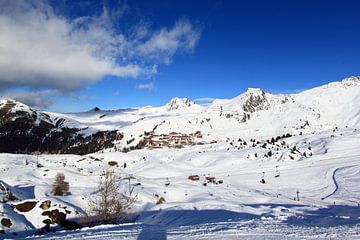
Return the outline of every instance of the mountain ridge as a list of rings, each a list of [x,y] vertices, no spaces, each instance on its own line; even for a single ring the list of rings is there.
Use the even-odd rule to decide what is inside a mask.
[[[78,151],[82,154],[105,150],[114,151],[126,151],[149,147],[144,142],[158,143],[157,136],[178,133],[184,138],[192,138],[182,144],[159,144],[163,147],[175,146],[180,147],[190,144],[203,144],[215,141],[223,141],[228,136],[241,135],[245,138],[252,136],[266,137],[288,133],[295,134],[327,130],[337,127],[359,127],[360,117],[360,77],[350,77],[340,81],[327,84],[295,94],[274,94],[266,92],[259,88],[250,88],[245,92],[231,99],[217,99],[207,106],[198,105],[187,98],[174,98],[164,106],[158,107],[148,107],[132,109],[124,109],[120,111],[105,111],[93,109],[85,114],[62,114],[35,110],[15,100],[0,98],[0,140],[4,140],[0,146],[0,152],[10,152],[29,153],[38,151],[52,153],[74,153]],[[201,141],[193,139],[197,132],[201,132]],[[15,139],[22,144],[14,144]]]

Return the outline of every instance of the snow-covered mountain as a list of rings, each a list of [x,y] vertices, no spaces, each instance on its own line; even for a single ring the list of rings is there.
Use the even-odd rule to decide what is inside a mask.
[[[350,77],[339,82],[335,82],[296,94],[274,94],[268,93],[263,90],[250,88],[244,93],[232,99],[219,99],[207,106],[200,106],[186,98],[175,98],[163,107],[149,107],[111,111],[106,111],[96,108],[84,113],[65,114],[36,111],[21,103],[4,98],[0,102],[0,138],[8,140],[0,142],[0,151],[26,153],[37,151],[55,153],[72,153],[79,152],[84,154],[98,151],[106,148],[118,151],[127,151],[147,147],[182,147],[186,145],[201,144],[224,140],[228,137],[241,135],[245,139],[256,137],[264,138],[289,133],[293,135],[320,131],[343,127],[360,127],[360,77]],[[169,133],[177,133],[180,138],[188,140],[174,142],[175,137]],[[100,140],[106,135],[107,142]],[[194,137],[197,132],[201,133]]]
[[[174,99],[164,106],[108,111],[99,109],[78,113],[64,113],[42,112],[10,99],[0,99],[0,152],[0,196],[0,237],[12,238],[49,239],[115,239],[166,239],[168,234],[171,239],[238,239],[240,235],[248,239],[261,239],[267,235],[271,239],[306,239],[310,238],[323,239],[359,239],[360,219],[359,158],[360,138],[360,77],[351,77],[339,82],[335,82],[296,94],[272,94],[259,89],[249,89],[244,93],[232,99],[218,99],[208,106],[197,105],[187,99]],[[87,216],[90,199],[98,193],[97,184],[105,169],[110,169],[126,179],[133,179],[122,184],[121,192],[126,195],[133,194],[138,197],[130,212],[139,218],[136,222],[123,225],[100,226],[68,232],[64,231],[36,237],[34,233],[77,227]],[[54,196],[51,190],[56,173],[63,173],[70,186],[69,194],[62,196]],[[34,151],[44,153],[34,155]]]
[[[187,98],[173,98],[167,105],[166,103],[166,108],[168,111],[172,111],[181,109],[185,109],[190,107],[194,105],[194,102]]]
[[[174,100],[165,106],[165,111],[163,107],[140,109],[111,116],[107,119],[120,118],[127,118],[137,116],[142,116],[129,123],[119,130],[124,134],[124,138],[116,143],[117,149],[126,148],[136,148],[143,147],[142,141],[146,134],[156,137],[169,134],[174,132],[189,135],[200,131],[202,136],[201,140],[195,139],[187,144],[202,143],[207,143],[215,141],[223,141],[229,137],[241,136],[246,140],[254,137],[265,138],[288,133],[294,135],[322,131],[342,127],[359,127],[360,115],[360,82],[359,77],[352,77],[339,82],[332,83],[297,94],[272,94],[259,89],[249,89],[244,93],[232,99],[220,99],[207,106],[202,106],[191,104],[183,104],[181,110],[167,111],[173,104]],[[183,147],[183,143],[176,146]]]
[[[57,115],[58,114],[47,113],[35,110],[21,103],[11,99],[0,99],[0,152],[19,153],[32,153],[36,152],[51,153],[76,153],[85,154],[91,152],[102,150],[104,148],[113,146],[112,141],[122,138],[122,135],[114,131],[102,131],[95,129],[71,119]]]

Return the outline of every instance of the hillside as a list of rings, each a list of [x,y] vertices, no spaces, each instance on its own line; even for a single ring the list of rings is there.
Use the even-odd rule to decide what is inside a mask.
[[[112,141],[122,138],[122,135],[114,131],[100,131],[74,121],[70,121],[65,118],[58,117],[54,114],[49,114],[35,110],[19,102],[9,99],[0,99],[0,152],[17,153],[71,153],[84,154],[104,149],[113,146]]]
[[[130,150],[143,148],[172,147],[180,148],[185,145],[202,144],[217,141],[223,141],[229,138],[240,136],[245,139],[259,137],[263,138],[286,134],[295,135],[339,128],[360,126],[360,77],[352,77],[339,82],[335,82],[297,94],[281,95],[267,93],[260,89],[250,89],[244,93],[232,99],[224,100],[216,100],[208,106],[197,105],[188,99],[175,98],[163,107],[149,107],[111,111],[104,111],[98,108],[89,112],[69,114],[65,114],[37,111],[15,101],[4,99],[0,101],[0,138],[8,140],[0,142],[0,151],[11,153],[30,153],[36,151],[46,153],[73,153],[84,154],[96,152],[105,149],[126,152]],[[181,140],[175,143],[176,136]],[[106,136],[106,142],[101,141]],[[170,135],[175,132],[177,136]]]
[[[207,106],[198,105],[187,99],[176,98],[164,106],[108,111],[100,110],[68,114],[37,111],[13,100],[5,99],[0,100],[0,151],[0,199],[2,203],[0,211],[0,237],[40,239],[115,239],[180,239],[237,239],[242,236],[246,239],[261,239],[265,234],[270,239],[358,239],[360,235],[360,176],[360,155],[358,151],[360,144],[360,77],[352,77],[341,81],[328,84],[296,94],[272,94],[259,89],[251,89],[232,99],[219,99]],[[130,188],[137,200],[130,212],[139,218],[133,223],[114,225],[105,225],[73,231],[62,231],[41,236],[33,235],[41,229],[63,230],[63,220],[78,222],[88,213],[90,197],[96,194],[97,184],[105,169],[112,169],[123,178],[132,177]],[[64,196],[55,196],[51,193],[53,180],[58,172],[63,173],[70,185],[70,193]],[[129,194],[129,185],[126,180],[122,186],[123,193]],[[44,154],[30,155],[35,150]]]

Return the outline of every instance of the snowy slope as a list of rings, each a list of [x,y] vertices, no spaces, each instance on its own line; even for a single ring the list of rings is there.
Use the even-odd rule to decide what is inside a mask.
[[[31,239],[49,238],[54,239],[210,239],[360,239],[360,155],[358,151],[360,147],[359,113],[360,109],[360,78],[354,77],[296,94],[286,95],[275,95],[259,89],[251,89],[235,98],[227,100],[215,100],[210,106],[200,106],[189,102],[185,99],[175,99],[175,103],[159,107],[149,107],[111,111],[102,110],[69,114],[46,113],[50,119],[60,117],[96,129],[116,129],[123,134],[124,138],[116,141],[116,146],[83,156],[77,155],[36,155],[0,154],[0,183],[13,192],[17,199],[7,200],[0,212],[0,220],[7,217],[12,223],[12,227],[0,226],[7,238],[21,238],[27,236]],[[101,172],[109,167],[123,177],[133,176],[132,186],[138,199],[132,210],[140,218],[134,223],[95,227],[72,231],[62,231],[42,236],[33,236],[35,231],[43,226],[44,217],[39,205],[45,201],[52,201],[51,209],[68,210],[67,219],[75,221],[86,214],[89,208],[88,199],[94,194]],[[147,146],[127,152],[120,151],[122,147],[135,146],[145,138],[157,143],[161,141],[170,141],[172,137],[178,140],[191,139],[180,148],[163,145],[159,148]],[[63,173],[70,184],[70,194],[60,197],[51,195],[52,183],[57,172]],[[29,212],[21,213],[10,207],[27,201],[36,201],[35,207]],[[198,175],[201,180],[195,181],[187,179],[192,175]],[[128,184],[123,182],[123,192],[128,195]],[[164,203],[156,205],[160,197],[165,199]],[[110,166],[109,162],[117,162],[115,166]],[[207,177],[215,177],[212,182]],[[17,236],[10,234],[17,231]]]
[[[236,238],[237,232],[229,226],[236,228],[245,227],[240,232],[251,234],[254,225],[259,227],[253,231],[259,234],[264,233],[271,226],[284,225],[285,232],[297,231],[300,237],[314,231],[316,236],[326,238],[327,234],[335,234],[342,229],[347,231],[346,237],[359,236],[360,212],[358,205],[360,193],[358,186],[360,168],[359,155],[356,150],[360,147],[359,132],[349,128],[339,130],[335,132],[327,131],[315,135],[311,134],[291,137],[284,140],[291,146],[296,146],[300,149],[311,145],[313,156],[293,160],[282,157],[286,149],[277,152],[269,159],[260,154],[266,151],[260,146],[238,150],[228,142],[209,145],[187,147],[178,152],[171,149],[141,150],[124,153],[115,152],[94,154],[86,156],[68,155],[49,155],[35,156],[2,154],[1,177],[10,185],[20,189],[28,189],[30,199],[49,200],[63,204],[83,215],[88,207],[86,200],[93,192],[102,170],[109,167],[108,161],[117,161],[119,166],[113,169],[123,176],[131,175],[136,178],[133,183],[135,187],[134,193],[139,195],[134,211],[141,211],[142,215],[136,225],[117,227],[118,237],[125,237],[132,233],[135,239],[147,225],[159,227],[170,235],[186,237],[189,229],[203,228],[209,238],[218,238],[223,230],[232,238]],[[51,185],[56,172],[63,172],[70,183],[70,195],[63,197],[55,197],[51,195]],[[38,227],[41,222],[34,214],[22,216],[34,226]],[[211,175],[224,182],[220,184],[208,183],[204,187],[205,177]],[[193,174],[198,174],[201,181],[193,181],[186,179]],[[97,238],[103,234],[101,229],[88,229],[89,233],[95,230]],[[160,205],[155,204],[159,196],[164,197],[166,202]],[[77,237],[87,235],[87,231],[83,230],[73,235]],[[265,171],[265,185],[259,182]],[[247,158],[254,153],[259,154],[258,158]],[[300,201],[293,200],[299,190]],[[275,178],[276,170],[280,170],[280,177]],[[201,231],[197,229],[196,236],[201,236]],[[275,236],[282,233],[274,231]],[[127,167],[123,168],[123,163],[127,163]],[[126,183],[123,190],[127,191]],[[109,231],[106,226],[103,231]],[[160,232],[154,231],[155,236]],[[70,215],[69,218],[77,218]]]
[[[360,77],[352,77],[339,82],[332,83],[297,94],[287,95],[283,94],[277,95],[267,93],[260,89],[250,89],[246,92],[232,99],[224,100],[216,100],[208,106],[199,106],[186,99],[175,98],[163,107],[150,107],[110,113],[96,113],[96,117],[102,114],[102,118],[95,119],[83,118],[76,119],[87,123],[91,122],[101,128],[114,126],[124,133],[124,139],[118,143],[117,148],[136,146],[141,140],[144,132],[150,132],[156,127],[154,134],[168,134],[172,132],[180,132],[186,134],[201,131],[205,142],[224,140],[230,136],[241,136],[246,139],[257,137],[265,138],[286,133],[294,134],[316,132],[333,129],[337,127],[360,127]],[[132,140],[130,144],[126,143]]]
[[[117,131],[123,135],[122,139],[114,142],[113,150],[124,151],[148,147],[149,144],[142,144],[146,139],[146,133],[151,133],[151,138],[160,135],[167,135],[174,132],[189,135],[200,131],[202,135],[202,141],[195,142],[207,143],[226,140],[226,138],[240,136],[248,140],[255,137],[262,138],[267,138],[288,133],[293,134],[317,132],[342,127],[360,127],[360,77],[352,77],[342,81],[329,84],[296,94],[272,94],[259,89],[249,89],[244,93],[232,99],[215,100],[209,106],[200,106],[185,98],[173,98],[166,106],[156,107],[148,107],[110,111],[106,111],[99,109],[82,113],[57,113],[36,111],[18,102],[11,111],[15,112],[25,111],[37,115],[35,124],[44,121],[54,125],[58,128],[65,128],[78,129],[78,134],[86,137],[101,131]],[[0,107],[4,104],[8,100],[1,100]]]

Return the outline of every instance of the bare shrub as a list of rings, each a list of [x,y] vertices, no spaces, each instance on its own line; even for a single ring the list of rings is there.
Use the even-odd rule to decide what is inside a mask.
[[[127,213],[131,206],[135,201],[135,197],[126,196],[126,195],[120,192],[121,184],[123,181],[114,171],[110,170],[106,170],[100,180],[97,191],[95,196],[91,197],[89,200],[90,213],[92,221],[107,223],[111,223],[125,221],[127,217]]]
[[[57,173],[55,180],[53,185],[52,194],[59,196],[62,196],[66,194],[69,190],[69,183],[65,181],[65,177],[63,173]]]

